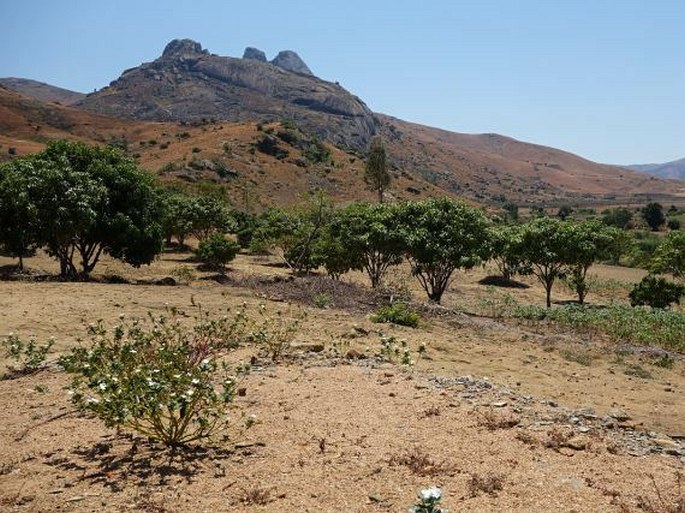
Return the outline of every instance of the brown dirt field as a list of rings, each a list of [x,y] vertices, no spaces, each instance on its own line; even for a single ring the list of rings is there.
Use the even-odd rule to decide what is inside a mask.
[[[444,301],[444,308],[422,305],[422,294],[403,268],[392,274],[394,290],[405,289],[421,310],[424,320],[418,329],[369,322],[377,297],[368,292],[363,275],[347,275],[345,288],[335,290],[326,309],[312,305],[317,279],[293,278],[270,260],[240,254],[225,284],[209,279],[182,253],[165,253],[154,265],[135,270],[107,260],[96,269],[96,275],[117,274],[143,284],[127,284],[0,281],[0,338],[11,332],[56,338],[54,358],[84,336],[84,325],[101,318],[109,326],[121,315],[143,318],[148,312],[161,313],[168,304],[191,312],[191,301],[213,312],[245,302],[293,313],[304,307],[309,313],[290,356],[276,366],[264,360],[243,381],[248,394],[233,401],[229,444],[192,450],[156,451],[146,442],[116,435],[91,417],[73,412],[64,389],[69,377],[55,365],[34,375],[0,381],[0,511],[136,511],[159,512],[202,511],[406,511],[420,488],[435,484],[443,488],[445,507],[452,511],[668,512],[667,506],[685,500],[685,489],[675,485],[684,460],[676,455],[678,442],[665,435],[685,435],[685,361],[677,354],[672,369],[656,367],[634,355],[617,356],[615,347],[599,338],[589,340],[548,328],[534,328],[481,316],[482,298],[501,293],[477,284],[488,270],[460,273]],[[380,333],[406,339],[415,359],[418,346],[425,343],[428,352],[411,370],[380,359]],[[629,285],[642,277],[639,271],[597,266],[597,276],[618,281],[589,296],[591,303],[625,298]],[[150,284],[181,267],[192,268],[196,278],[189,284],[163,286]],[[508,290],[518,301],[542,304],[544,296],[541,287],[528,280],[530,288]],[[26,261],[33,273],[55,273],[55,263],[43,256]],[[624,371],[631,362],[649,370],[651,380],[628,375]],[[480,477],[501,481],[502,489],[485,492],[476,485]],[[605,414],[618,410],[630,417],[607,427]],[[230,357],[246,360],[260,351],[249,345]],[[557,285],[554,300],[572,300],[571,293]],[[247,431],[242,428],[245,416],[256,415],[257,423]],[[314,342],[325,346],[321,353],[304,353]],[[506,429],[500,420],[514,419],[517,425]],[[0,357],[0,372],[12,362]],[[12,264],[10,259],[0,259],[0,266]]]

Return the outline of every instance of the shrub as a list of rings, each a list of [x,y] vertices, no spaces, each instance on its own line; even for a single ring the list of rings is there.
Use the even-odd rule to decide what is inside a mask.
[[[673,303],[679,304],[681,298],[685,293],[685,286],[670,282],[663,278],[658,278],[652,275],[648,275],[641,280],[631,291],[629,295],[632,306],[638,306],[647,305],[653,308],[659,308],[666,309]]]
[[[669,230],[674,231],[680,230],[681,227],[681,223],[679,219],[669,219],[667,223],[667,226]]]
[[[211,265],[216,266],[223,275],[226,269],[226,264],[233,260],[236,256],[240,248],[238,243],[222,235],[213,235],[200,242],[196,254],[197,258],[202,262]]]
[[[91,412],[109,427],[126,428],[169,446],[177,446],[210,437],[224,424],[227,404],[232,400],[236,381],[229,373],[226,365],[220,365],[217,359],[219,352],[237,346],[248,325],[244,307],[235,316],[212,319],[201,313],[193,326],[187,327],[181,323],[179,314],[174,310],[157,318],[150,315],[148,324],[138,321],[128,322],[123,319],[111,331],[107,331],[100,322],[89,327],[90,347],[77,347],[60,359],[60,363],[73,377],[70,387],[72,402],[81,410]]]
[[[273,315],[269,314],[266,309],[265,305],[260,305],[259,309],[260,321],[255,321],[255,325],[248,336],[248,340],[261,345],[264,350],[273,362],[278,360],[289,348],[306,316],[306,312],[301,311],[293,318],[286,316],[283,312],[279,310]]]
[[[420,318],[419,314],[409,308],[407,304],[402,302],[397,302],[381,307],[375,314],[371,316],[371,321],[375,323],[392,323],[415,328],[418,326]]]
[[[30,338],[28,342],[24,342],[17,334],[10,334],[2,343],[5,350],[5,356],[17,362],[12,370],[18,375],[30,374],[39,370],[45,365],[45,357],[55,342],[51,339],[43,345],[37,345],[34,338]]]

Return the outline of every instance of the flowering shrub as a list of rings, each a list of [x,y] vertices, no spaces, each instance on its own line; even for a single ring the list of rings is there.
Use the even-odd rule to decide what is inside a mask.
[[[399,340],[393,336],[381,336],[381,356],[391,363],[400,363],[408,367],[413,366],[415,362],[411,359],[411,355],[406,340]],[[419,354],[422,355],[425,351],[425,345]]]
[[[70,387],[73,402],[79,409],[91,412],[109,427],[126,428],[170,446],[182,445],[212,436],[225,422],[227,405],[233,398],[236,381],[225,364],[220,364],[217,359],[221,351],[235,347],[244,335],[249,323],[243,306],[235,316],[212,319],[201,312],[194,325],[189,327],[182,324],[177,311],[171,310],[169,315],[149,316],[149,322],[127,321],[122,317],[121,322],[110,331],[106,330],[101,321],[88,328],[91,346],[75,348],[60,360],[65,369],[74,375]]]
[[[17,335],[12,333],[1,342],[5,350],[5,356],[15,361],[17,365],[13,369],[17,375],[21,375],[33,373],[42,368],[45,364],[45,357],[54,343],[54,338],[42,345],[38,345],[33,337],[26,343]]]
[[[442,498],[442,493],[439,487],[431,487],[420,491],[418,495],[418,503],[409,509],[409,513],[447,513],[447,511],[440,508],[439,504]]]

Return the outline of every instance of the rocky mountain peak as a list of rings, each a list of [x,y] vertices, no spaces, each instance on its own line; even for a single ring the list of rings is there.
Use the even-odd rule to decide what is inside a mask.
[[[197,42],[190,39],[175,39],[168,43],[163,52],[162,56],[167,58],[170,57],[188,55],[203,55],[208,54],[208,51],[203,49],[200,43]]]
[[[272,64],[285,70],[300,74],[313,76],[312,72],[296,52],[289,50],[285,50],[280,52],[271,62]]]
[[[256,48],[252,47],[247,47],[245,50],[242,58],[248,60],[254,60],[266,63],[267,61],[266,56],[264,52]]]

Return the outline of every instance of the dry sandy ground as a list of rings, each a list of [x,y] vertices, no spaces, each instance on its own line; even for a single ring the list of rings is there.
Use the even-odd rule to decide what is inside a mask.
[[[150,512],[221,511],[345,512],[407,511],[420,487],[441,485],[449,511],[593,512],[664,511],[685,499],[685,481],[679,490],[676,477],[684,465],[664,435],[685,435],[685,366],[679,357],[672,369],[659,368],[632,356],[617,357],[613,347],[601,340],[586,341],[565,333],[543,332],[462,313],[475,311],[485,288],[476,282],[485,275],[480,271],[460,276],[444,302],[449,309],[426,309],[422,326],[418,329],[372,324],[367,317],[373,306],[360,299],[355,307],[335,308],[342,298],[332,297],[328,309],[306,306],[309,314],[295,344],[322,344],[325,350],[315,354],[299,351],[275,366],[264,360],[245,378],[246,396],[235,398],[229,442],[217,447],[169,453],[115,434],[93,419],[72,412],[64,388],[68,377],[53,366],[38,374],[0,382],[0,511],[146,511]],[[56,338],[55,354],[70,348],[84,332],[83,325],[101,318],[111,325],[121,313],[133,318],[162,312],[167,304],[191,311],[191,301],[213,311],[243,303],[266,302],[268,308],[297,312],[285,304],[269,278],[286,272],[265,262],[241,255],[233,267],[231,284],[199,279],[180,286],[0,281],[0,337],[12,332]],[[379,332],[406,340],[413,352],[423,342],[429,350],[412,371],[381,361]],[[106,261],[97,273],[125,274],[130,280],[164,277],[180,266],[192,267],[184,255],[168,254],[149,268],[130,270]],[[510,292],[520,300],[541,303],[544,293],[537,286]],[[627,282],[639,280],[639,274],[607,268],[598,272]],[[602,418],[619,410],[627,415],[618,428],[605,429]],[[653,378],[645,379],[624,374],[629,362],[646,367]],[[399,272],[393,279],[421,301],[419,290]],[[54,272],[54,264],[42,257],[29,261],[31,268]],[[247,359],[259,350],[247,346],[232,358]],[[245,431],[243,419],[255,414],[258,423]],[[591,365],[577,364],[569,354],[586,356]],[[555,298],[570,299],[560,288]],[[363,282],[362,276],[350,276],[350,281]],[[609,295],[618,297],[624,292],[613,289]],[[297,286],[299,279],[284,285]]]

